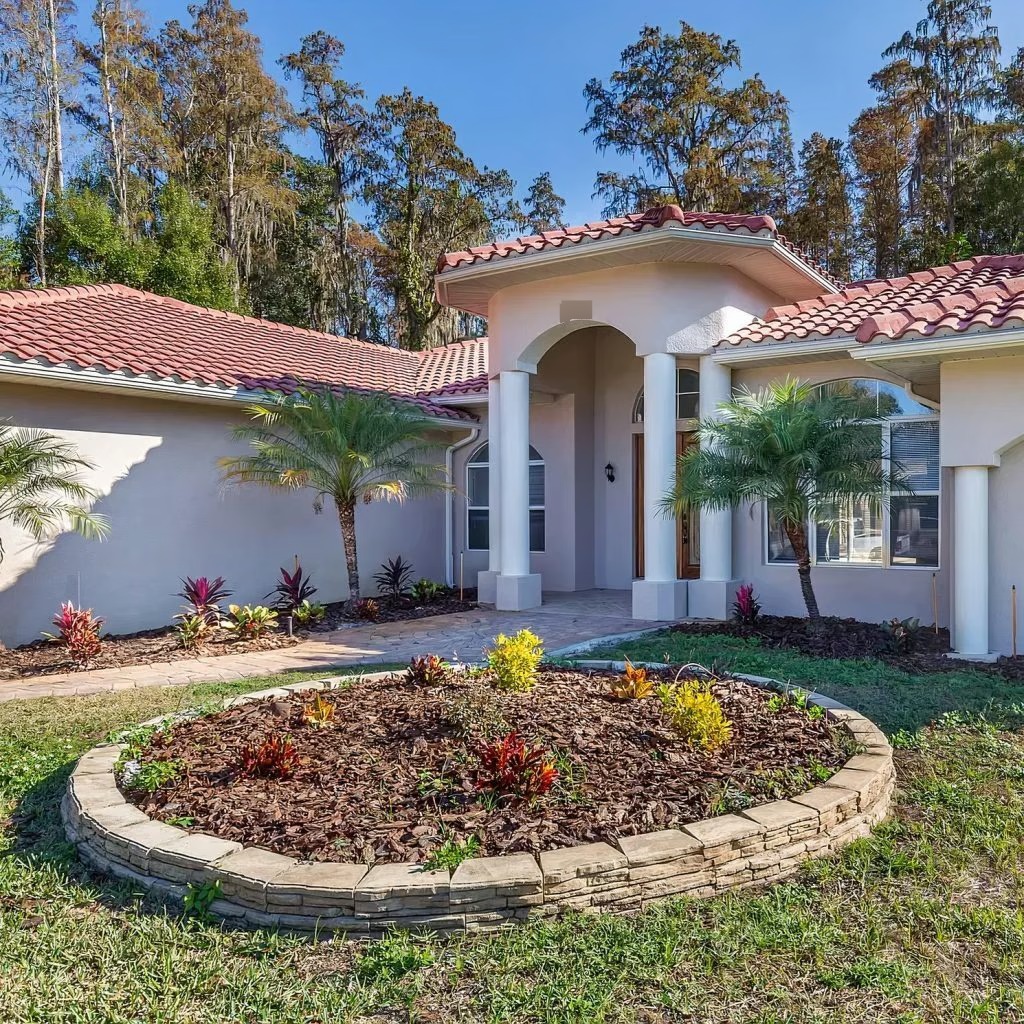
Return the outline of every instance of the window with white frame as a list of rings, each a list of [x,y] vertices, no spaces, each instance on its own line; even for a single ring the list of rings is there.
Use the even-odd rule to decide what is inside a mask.
[[[699,414],[699,371],[678,366],[676,374],[676,419],[683,419],[697,418]],[[642,387],[636,397],[633,408],[632,421],[635,424],[643,423],[644,409],[644,393]]]
[[[864,426],[879,426],[881,454],[901,466],[914,495],[892,495],[888,501],[888,516],[879,501],[851,501],[818,518],[807,532],[812,560],[817,564],[938,567],[939,546],[940,466],[939,454],[939,420],[935,411],[910,398],[902,388],[884,381],[861,379],[824,383],[818,390],[841,389],[874,401],[878,419]],[[771,563],[795,561],[793,549],[769,502],[766,511],[766,560]]]
[[[489,445],[485,442],[471,455],[466,468],[467,516],[467,548],[471,550],[488,550],[490,545],[489,526]],[[529,447],[529,516],[530,548],[531,552],[543,552],[545,548],[545,470],[543,458],[534,447]]]

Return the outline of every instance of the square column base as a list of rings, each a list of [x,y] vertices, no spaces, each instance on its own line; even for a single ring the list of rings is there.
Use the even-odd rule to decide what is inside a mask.
[[[542,603],[541,574],[530,574],[521,576],[497,575],[496,582],[495,606],[498,611],[520,611],[540,607]]]
[[[494,604],[496,601],[496,596],[497,580],[500,575],[498,571],[491,570],[479,571],[477,577],[477,599],[479,603],[488,604]]]
[[[732,606],[735,600],[736,591],[743,581],[738,579],[726,580],[710,580],[698,579],[689,581],[688,596],[688,616],[692,618],[700,618],[718,620],[728,620],[732,614]]]
[[[637,620],[656,621],[676,621],[687,616],[687,580],[669,581],[634,580],[632,590],[632,617]]]

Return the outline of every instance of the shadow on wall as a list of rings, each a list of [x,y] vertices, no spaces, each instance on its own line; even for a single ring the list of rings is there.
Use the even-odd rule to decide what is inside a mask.
[[[37,639],[64,599],[92,608],[112,633],[130,632],[167,624],[179,609],[179,579],[186,575],[224,576],[236,602],[261,602],[275,584],[279,566],[291,566],[297,554],[325,602],[346,598],[348,590],[340,528],[331,508],[316,516],[311,492],[279,493],[257,487],[226,487],[215,462],[233,446],[227,435],[227,416],[204,412],[171,416],[173,423],[119,478],[109,468],[125,454],[94,447],[85,452],[113,482],[92,509],[109,517],[111,530],[105,542],[91,541],[69,532],[26,553],[20,535],[7,537],[11,564],[0,566],[0,639],[10,646]],[[418,574],[438,577],[443,570],[443,505],[430,501],[409,506],[363,506],[356,512],[362,586],[372,588],[372,576],[383,557],[401,552],[414,563]],[[139,432],[124,435],[135,445],[147,425],[141,423]],[[18,565],[13,556],[20,548],[23,553]],[[60,429],[48,421],[46,429]]]

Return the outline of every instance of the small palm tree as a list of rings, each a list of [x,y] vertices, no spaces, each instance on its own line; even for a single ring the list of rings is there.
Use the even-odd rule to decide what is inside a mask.
[[[0,422],[0,521],[8,521],[31,534],[38,542],[66,525],[88,538],[101,538],[109,532],[109,525],[105,516],[89,513],[87,506],[99,493],[76,479],[79,470],[94,468],[91,463],[80,457],[74,445],[44,431],[16,428],[5,422]],[[3,543],[0,538],[0,561],[4,555]]]
[[[306,488],[315,492],[314,509],[321,512],[325,497],[334,503],[340,524],[348,575],[351,602],[360,599],[360,590],[355,525],[356,504],[382,499],[402,502],[409,495],[447,488],[444,466],[430,464],[427,456],[438,446],[425,438],[433,423],[411,403],[398,401],[384,394],[337,393],[326,389],[303,389],[290,396],[270,396],[265,403],[250,405],[247,410],[251,422],[233,428],[234,436],[251,444],[252,454],[221,458],[220,464],[228,480],[286,489]]]
[[[720,406],[720,417],[701,420],[697,431],[699,443],[680,458],[673,487],[662,503],[664,511],[678,516],[689,507],[725,510],[749,502],[767,502],[787,535],[794,553],[802,594],[810,620],[821,619],[812,583],[807,522],[834,519],[838,510],[858,500],[885,504],[890,493],[912,493],[898,464],[884,462],[880,431],[870,421],[877,416],[874,405],[855,392],[838,387],[819,389],[816,385],[788,379],[755,392],[743,389],[733,400]]]

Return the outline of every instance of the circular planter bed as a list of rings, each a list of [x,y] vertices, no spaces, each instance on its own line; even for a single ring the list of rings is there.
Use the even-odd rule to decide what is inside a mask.
[[[731,736],[716,750],[692,748],[672,729],[657,696],[619,701],[610,690],[618,675],[607,669],[545,669],[531,693],[498,692],[477,673],[450,674],[442,686],[420,686],[398,673],[319,683],[320,695],[308,683],[233,699],[222,712],[177,721],[123,753],[122,744],[98,748],[84,757],[72,777],[64,807],[70,837],[93,864],[163,889],[216,882],[212,911],[260,924],[374,934],[393,924],[442,931],[496,927],[533,915],[578,907],[628,911],[673,894],[703,895],[773,880],[863,834],[886,813],[892,787],[891,751],[883,734],[866,719],[818,695],[786,699],[764,687],[770,681],[738,678],[708,680],[731,725]],[[539,749],[535,762],[558,774],[546,792],[529,800],[495,787],[494,744],[512,729]],[[670,669],[652,669],[652,682],[676,679]]]

